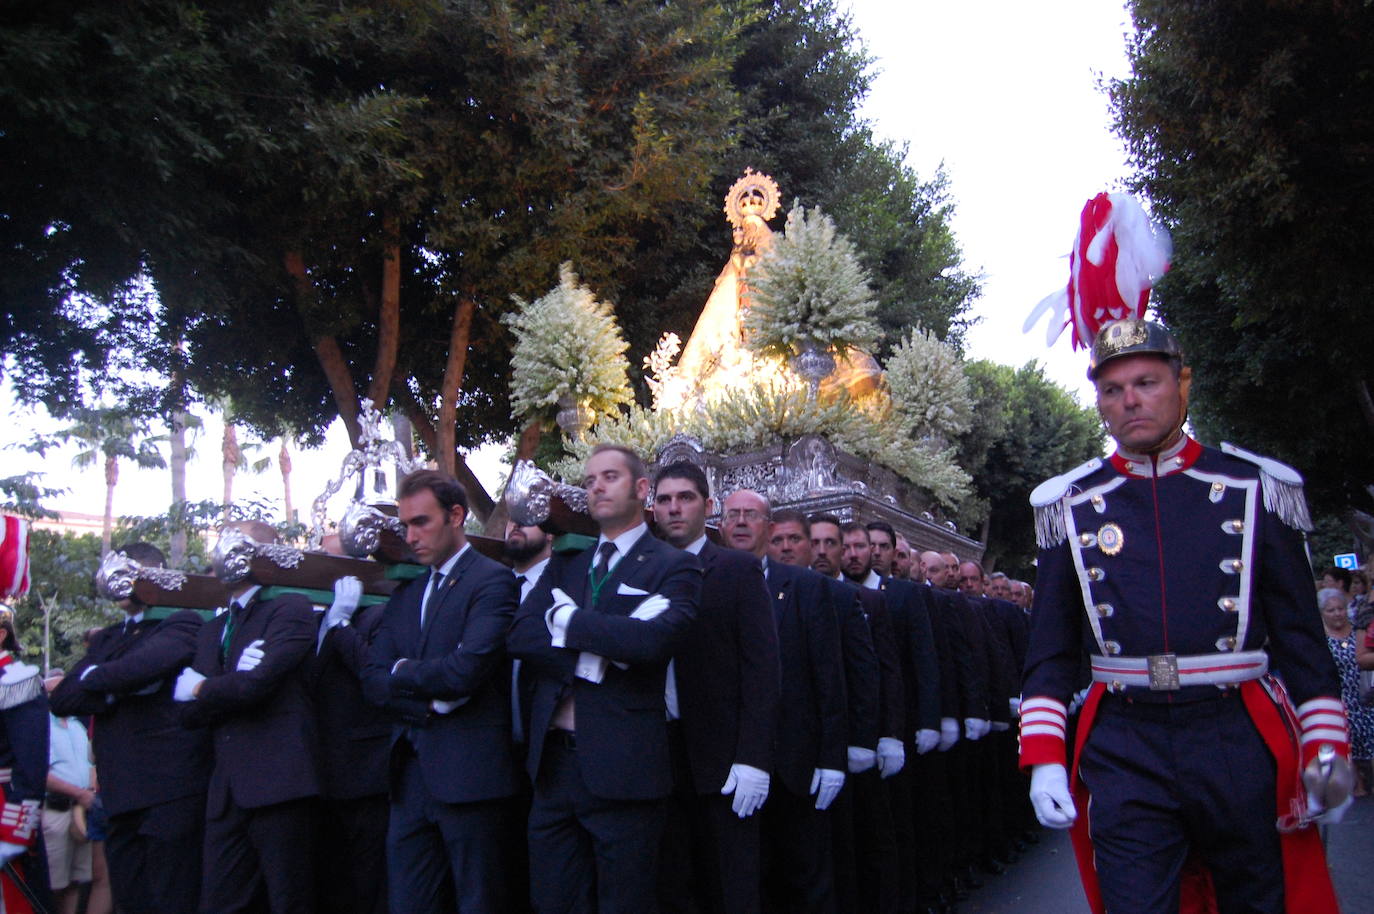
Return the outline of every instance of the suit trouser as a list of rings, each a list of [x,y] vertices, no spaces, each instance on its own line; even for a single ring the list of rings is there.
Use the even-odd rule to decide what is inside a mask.
[[[1082,751],[1078,773],[1091,793],[1089,829],[1100,888],[1108,911],[1125,913],[1178,911],[1181,877],[1186,863],[1194,857],[1209,870],[1220,911],[1284,912],[1284,883],[1279,834],[1275,827],[1275,763],[1237,693],[1231,692],[1209,700],[1171,704],[1130,702],[1108,695],[1101,703]]]
[[[122,914],[195,914],[200,899],[205,818],[205,798],[202,793],[109,817],[105,847],[112,893]]]
[[[836,910],[831,831],[831,811],[816,811],[814,796],[794,794],[775,776],[769,797],[762,810],[761,828],[763,867],[763,909],[772,914],[833,914]]]
[[[318,821],[318,895],[320,910],[334,914],[384,914],[387,908],[386,840],[390,805],[385,794],[346,799],[326,798],[321,800]]]
[[[456,910],[459,914],[504,914],[508,909],[507,876],[504,870],[504,851],[509,842],[510,800],[494,800],[465,803],[447,803],[434,798],[428,790],[419,762],[412,753],[398,759],[386,839],[389,897],[392,914],[437,914]]]
[[[916,756],[914,744],[907,743],[905,747],[905,763],[902,770],[893,776],[883,779],[889,803],[896,846],[895,850],[899,892],[898,899],[899,910],[906,912],[914,911],[917,907],[919,892],[919,876],[912,807],[913,799],[910,773]]]
[[[831,808],[836,858],[837,903],[840,911],[862,911],[877,914],[897,914],[901,898],[898,847],[896,839],[892,807],[886,783],[875,767],[864,772],[847,774],[844,787]],[[841,876],[841,866],[853,868]]]
[[[227,801],[223,812],[206,816],[201,910],[207,914],[230,914],[259,910],[259,897],[265,892],[268,908],[272,914],[309,914],[315,910],[314,847],[314,821],[316,800],[312,797],[247,810]]]
[[[658,896],[661,910],[670,914],[759,914],[760,907],[760,812],[742,820],[732,811],[733,797],[716,793],[698,794],[693,788],[679,729],[670,726],[670,744],[674,766],[675,791],[667,803],[666,827],[660,856]]]
[[[528,827],[532,901],[538,914],[650,914],[657,910],[658,857],[664,825],[664,800],[627,801],[598,798],[585,785],[577,749],[551,737],[546,743],[535,787]]]
[[[947,755],[935,749],[922,755],[909,755],[907,765],[901,776],[908,777],[912,793],[911,810],[915,850],[918,903],[933,906],[941,894],[947,890],[952,866],[952,849],[957,843],[957,828],[952,820],[951,789],[946,767]]]

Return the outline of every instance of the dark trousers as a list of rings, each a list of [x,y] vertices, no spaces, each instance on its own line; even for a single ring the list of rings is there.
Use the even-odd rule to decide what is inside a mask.
[[[391,807],[386,842],[390,907],[393,914],[433,914],[456,911],[460,914],[504,914],[508,910],[507,887],[504,859],[510,825],[509,801],[499,800],[468,803],[446,803],[432,798],[417,760],[411,755],[400,760],[394,774],[395,794]]]
[[[1209,868],[1220,912],[1284,912],[1284,888],[1279,835],[1275,827],[1275,764],[1236,692],[1210,700],[1170,704],[1136,703],[1112,696],[1104,697],[1082,753],[1078,772],[1091,795],[1089,828],[1094,850],[1098,878],[1106,908],[1115,914],[1178,911],[1181,875],[1190,858]]]
[[[322,798],[319,807],[317,839],[318,857],[318,896],[320,910],[332,914],[386,914],[388,901],[386,862],[386,842],[389,814],[388,798],[384,794],[348,799]]]
[[[953,820],[950,780],[947,775],[947,754],[934,750],[922,755],[909,754],[906,769],[897,777],[907,777],[911,790],[911,813],[914,837],[918,902],[925,905],[936,905],[940,895],[949,890],[954,848],[957,844],[957,825]]]
[[[263,910],[263,897],[271,914],[309,914],[315,910],[314,843],[315,798],[308,798],[251,809],[241,808],[229,801],[221,814],[206,815],[201,910],[207,914],[231,914]]]
[[[660,857],[658,893],[660,908],[666,914],[758,914],[760,907],[760,861],[759,812],[742,820],[732,810],[733,797],[716,793],[700,795],[694,790],[678,728],[669,727],[674,771],[675,792],[668,801],[666,823]]]
[[[883,779],[891,816],[895,841],[895,862],[898,878],[898,909],[903,912],[916,911],[918,899],[918,864],[916,852],[912,806],[912,794],[910,771],[916,756],[914,744],[905,745],[906,761],[902,770],[896,775]]]
[[[200,898],[205,817],[205,796],[193,795],[147,808],[125,812],[109,818],[105,848],[112,892],[122,914],[195,914]]]
[[[528,828],[532,901],[538,914],[652,914],[657,908],[658,855],[664,827],[665,803],[661,800],[638,801],[610,800],[595,796],[586,788],[577,751],[561,738],[549,738],[535,786]]]
[[[770,794],[761,812],[761,826],[763,873],[763,908],[770,914],[834,914],[836,907],[832,848],[831,813],[816,810],[814,796],[794,794],[775,778]]]
[[[897,914],[900,901],[899,861],[892,809],[886,785],[875,767],[864,772],[847,774],[844,787],[831,808],[833,836],[836,858],[836,882],[837,902],[840,911],[861,911],[876,914]]]

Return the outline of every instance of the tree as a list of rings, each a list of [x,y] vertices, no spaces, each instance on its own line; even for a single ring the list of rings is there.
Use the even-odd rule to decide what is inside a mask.
[[[80,449],[72,462],[74,467],[87,468],[99,464],[103,466],[106,490],[101,546],[101,556],[110,550],[113,525],[113,498],[119,475],[119,460],[129,460],[143,468],[166,468],[166,463],[157,446],[158,438],[149,436],[147,422],[119,408],[82,408],[76,411],[74,423],[56,433],[51,438],[38,440],[31,447],[41,454],[58,443],[75,442]]]
[[[45,529],[31,529],[29,536],[30,574],[32,585],[29,594],[15,603],[16,625],[25,656],[39,662],[44,656],[45,614],[50,629],[48,663],[66,669],[84,652],[82,636],[90,628],[108,625],[121,615],[118,607],[95,596],[93,580],[101,560],[101,544],[94,534],[61,533]]]
[[[1134,183],[1174,234],[1174,266],[1157,289],[1157,310],[1177,335],[1195,371],[1190,416],[1201,438],[1212,443],[1225,438],[1296,465],[1306,477],[1316,511],[1371,506],[1364,486],[1374,474],[1374,455],[1365,443],[1374,429],[1370,358],[1374,327],[1367,319],[1367,240],[1374,235],[1374,187],[1368,179],[1374,118],[1374,6],[1336,2],[1188,3],[1177,0],[1135,0],[1131,6],[1137,34],[1129,46],[1132,76],[1109,84],[1115,121],[1135,164]]]
[[[985,566],[1033,581],[1033,562],[1037,552],[1029,495],[1036,485],[1103,453],[1104,432],[1094,410],[1079,405],[1071,393],[1049,380],[1040,365],[1032,361],[1017,369],[982,360],[967,363],[965,367],[975,402],[975,421],[960,442],[960,464],[972,474],[974,495],[960,514],[966,526],[981,525],[980,539],[986,544]]]

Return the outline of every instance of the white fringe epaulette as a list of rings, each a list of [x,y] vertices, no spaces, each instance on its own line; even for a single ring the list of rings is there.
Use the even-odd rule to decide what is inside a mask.
[[[1311,532],[1313,528],[1305,498],[1302,476],[1293,468],[1279,461],[1256,454],[1224,441],[1221,445],[1222,451],[1259,467],[1265,508],[1279,517],[1284,523],[1302,532]]]
[[[25,665],[33,672],[17,676],[6,675],[18,664],[10,664],[0,676],[0,710],[7,710],[18,706],[39,697],[44,690],[39,668]]]
[[[1037,546],[1042,549],[1054,548],[1068,539],[1064,515],[1064,498],[1070,491],[1075,482],[1099,469],[1103,464],[1101,458],[1094,458],[1065,473],[1051,478],[1035,488],[1030,496],[1030,503],[1034,510]]]

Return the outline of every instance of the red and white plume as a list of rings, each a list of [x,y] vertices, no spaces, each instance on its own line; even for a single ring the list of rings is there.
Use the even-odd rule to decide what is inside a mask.
[[[1052,312],[1047,332],[1047,344],[1052,345],[1067,326],[1073,326],[1073,348],[1090,348],[1103,323],[1127,317],[1143,318],[1152,285],[1168,270],[1171,251],[1170,237],[1162,227],[1152,224],[1136,200],[1128,194],[1099,194],[1087,202],[1080,216],[1080,227],[1070,255],[1070,277],[1067,286],[1045,298],[1034,308],[1022,327],[1028,333],[1044,313]]]
[[[0,514],[0,599],[22,598],[29,590],[28,524],[24,519]]]

